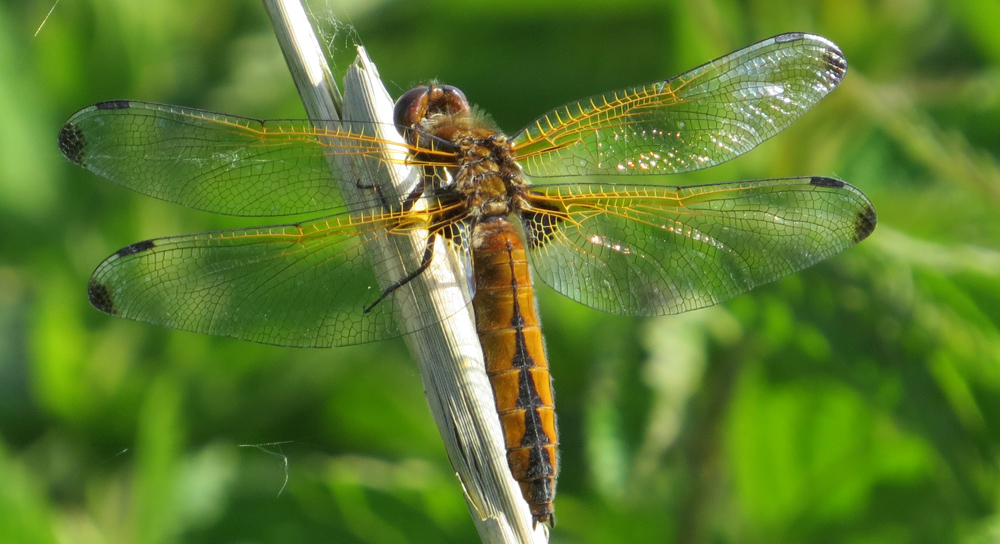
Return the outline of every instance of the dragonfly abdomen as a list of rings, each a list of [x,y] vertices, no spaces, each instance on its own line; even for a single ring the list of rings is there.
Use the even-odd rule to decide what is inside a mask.
[[[487,372],[493,388],[498,412],[505,437],[508,463],[513,476],[518,482],[536,523],[548,521],[552,514],[557,472],[557,452],[558,440],[551,383],[527,260],[523,244],[510,221],[503,217],[493,217],[477,225],[473,260],[476,285],[476,294],[473,300],[477,329],[484,352]]]

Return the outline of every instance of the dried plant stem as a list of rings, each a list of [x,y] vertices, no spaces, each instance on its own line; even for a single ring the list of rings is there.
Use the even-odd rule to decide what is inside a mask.
[[[402,327],[411,331],[404,339],[418,363],[428,403],[458,477],[482,540],[489,543],[547,543],[547,531],[540,525],[534,529],[528,509],[507,466],[504,443],[471,312],[463,290],[466,281],[455,266],[434,266],[407,285],[405,296],[398,292],[393,298],[399,315],[424,315],[423,322],[437,322],[434,326],[416,328],[403,322]],[[359,46],[358,57],[346,75],[343,102],[313,29],[299,0],[264,0],[264,5],[273,22],[275,32],[310,119],[342,119],[385,123],[388,129],[377,135],[388,140],[401,138],[391,129],[393,104],[365,50]],[[401,277],[419,261],[425,241],[418,233],[392,242],[384,236],[371,242],[369,248],[380,268],[379,277]],[[340,164],[340,169],[358,174],[359,180],[343,180],[341,189],[350,200],[360,185],[393,188],[397,194],[405,194],[412,179],[407,167],[370,169],[358,164]],[[435,259],[449,259],[443,245],[435,254]]]

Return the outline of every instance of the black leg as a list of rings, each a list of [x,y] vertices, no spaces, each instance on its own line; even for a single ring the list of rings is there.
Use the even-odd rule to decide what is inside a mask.
[[[369,313],[377,305],[398,289],[417,277],[425,271],[431,264],[433,257],[433,248],[436,238],[434,235],[428,237],[427,244],[424,251],[421,262],[418,268],[401,279],[389,286],[373,304],[364,309],[364,313]]]
[[[421,175],[420,181],[406,197],[402,205],[402,212],[410,211],[418,200],[422,197],[425,191],[427,175]],[[356,182],[356,188],[363,190],[373,190],[378,197],[383,207],[386,211],[390,211],[392,207],[389,202],[380,186],[376,184],[367,185],[362,183],[360,179]]]
[[[374,183],[369,185],[363,184],[359,178],[356,183],[356,187],[360,190],[371,190],[375,192],[380,201],[384,211],[390,211],[391,207],[384,193],[379,185]]]
[[[402,208],[404,212],[410,211],[418,200],[422,197],[425,191],[427,180],[426,169],[425,173],[421,176],[421,180],[404,200]]]

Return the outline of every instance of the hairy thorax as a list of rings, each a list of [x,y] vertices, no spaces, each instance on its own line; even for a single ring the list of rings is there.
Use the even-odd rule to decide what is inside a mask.
[[[512,147],[507,137],[491,126],[489,122],[476,114],[464,112],[450,115],[439,114],[425,120],[420,128],[425,132],[452,143],[458,148],[458,159],[454,168],[450,170],[451,178],[450,185],[441,189],[457,196],[465,202],[469,216],[476,222],[493,217],[506,216],[518,210],[521,200],[520,196],[526,191],[527,183],[518,164],[514,160]]]

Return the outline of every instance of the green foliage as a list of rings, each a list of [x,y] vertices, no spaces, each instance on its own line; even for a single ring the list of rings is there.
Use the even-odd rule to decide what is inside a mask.
[[[835,175],[865,190],[880,213],[873,237],[833,259],[721,306],[676,317],[642,320],[607,316],[540,288],[539,295],[558,397],[563,453],[554,542],[809,543],[988,543],[1000,538],[1000,38],[995,0],[861,2],[640,1],[623,4],[521,0],[501,3],[389,2],[315,8],[326,26],[339,72],[354,59],[349,40],[362,39],[394,95],[433,78],[458,86],[510,133],[556,105],[612,89],[662,79],[767,36],[796,29],[824,35],[841,46],[851,67],[842,86],[783,134],[736,161],[669,181],[677,184],[796,175]],[[141,239],[252,223],[207,215],[125,192],[61,159],[54,141],[61,123],[77,109],[103,99],[125,98],[172,103],[258,117],[301,117],[302,109],[260,5],[236,0],[84,0],[61,3],[34,36],[50,5],[28,1],[0,5],[0,543],[469,542],[476,534],[427,410],[416,371],[400,340],[329,350],[282,349],[161,329],[100,315],[88,305],[84,289],[92,268],[114,250]]]

